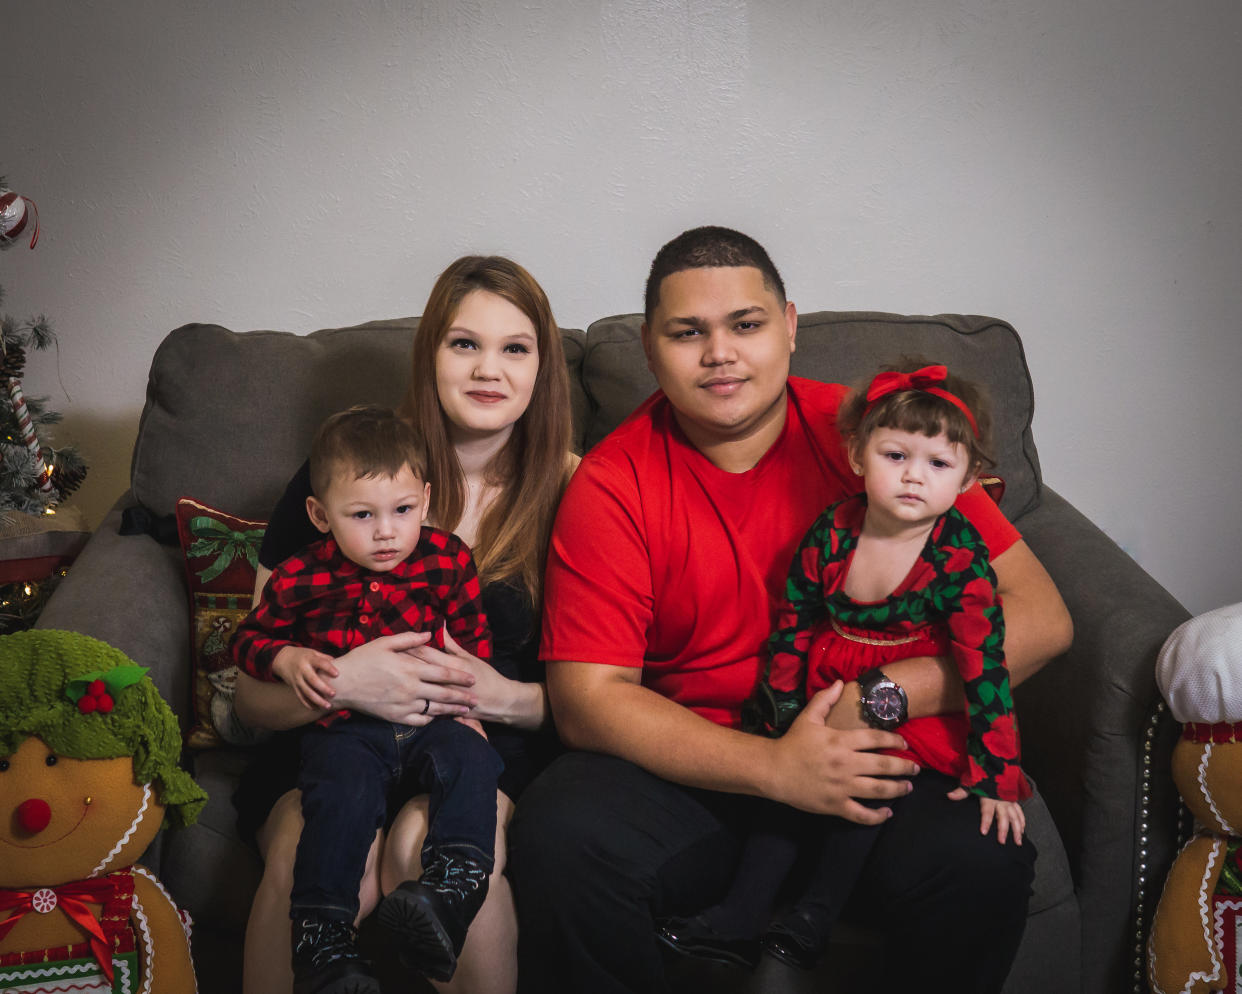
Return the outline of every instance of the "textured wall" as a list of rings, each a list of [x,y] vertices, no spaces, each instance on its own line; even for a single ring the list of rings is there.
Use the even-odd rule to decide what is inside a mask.
[[[1,173],[41,206],[46,230],[37,252],[5,252],[0,270],[13,312],[47,311],[61,332],[61,355],[35,357],[26,384],[68,414],[60,435],[77,440],[93,468],[79,501],[95,520],[123,488],[150,355],[167,330],[190,319],[297,331],[419,311],[436,272],[463,251],[499,251],[519,257],[545,285],[565,325],[637,308],[650,254],[685,226],[712,221],[747,229],[770,247],[799,307],[988,312],[1011,319],[1024,336],[1038,391],[1036,432],[1047,479],[1109,532],[1194,611],[1242,599],[1242,529],[1236,518],[1242,475],[1239,306],[1242,301],[1242,130],[1236,126],[1242,10],[1234,0],[1172,5],[1141,0],[990,0],[745,2],[741,0],[639,0],[416,3],[201,0],[46,0],[5,5]]]

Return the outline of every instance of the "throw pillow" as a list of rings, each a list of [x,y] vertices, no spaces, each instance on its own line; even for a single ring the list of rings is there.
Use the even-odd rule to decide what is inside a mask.
[[[980,476],[978,481],[984,490],[999,507],[1005,492],[1005,482],[1001,477],[992,475]]]
[[[192,676],[192,720],[185,741],[191,748],[211,748],[225,744],[250,744],[259,737],[237,720],[233,707],[237,672],[227,648],[237,625],[250,611],[260,548],[266,522],[239,518],[185,496],[176,503],[175,516],[189,594]]]

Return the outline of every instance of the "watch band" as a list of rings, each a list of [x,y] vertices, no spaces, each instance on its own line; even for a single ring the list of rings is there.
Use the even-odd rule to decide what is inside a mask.
[[[862,696],[865,698],[870,694],[875,685],[880,682],[888,679],[879,667],[873,667],[860,675],[857,679]]]

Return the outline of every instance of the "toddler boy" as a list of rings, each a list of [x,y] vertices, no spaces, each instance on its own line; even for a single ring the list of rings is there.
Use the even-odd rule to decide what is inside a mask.
[[[440,717],[418,728],[339,709],[311,724],[303,738],[299,779],[304,827],[297,847],[291,901],[295,994],[379,994],[380,988],[355,946],[360,883],[375,833],[385,822],[390,794],[430,793],[430,825],[422,852],[423,877],[401,884],[381,905],[381,922],[396,931],[412,964],[434,979],[450,979],[468,927],[484,901],[494,861],[497,779],[503,764],[478,726]],[[456,536],[426,525],[430,496],[425,449],[418,432],[387,408],[359,407],[333,415],[318,429],[310,455],[311,495],[306,512],[324,538],[276,567],[252,613],[239,627],[231,646],[236,663],[254,678],[287,683],[308,707],[321,708],[332,659],[377,637],[412,630],[433,632],[432,644],[442,648],[444,626],[461,647],[486,661],[490,656],[490,637],[471,551]]]

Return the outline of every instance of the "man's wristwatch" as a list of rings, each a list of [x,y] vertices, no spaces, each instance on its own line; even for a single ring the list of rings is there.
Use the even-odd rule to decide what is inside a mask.
[[[886,677],[879,668],[874,668],[860,675],[858,682],[860,690],[860,707],[863,720],[873,728],[890,731],[902,725],[908,719],[908,702],[906,693],[901,687]]]

